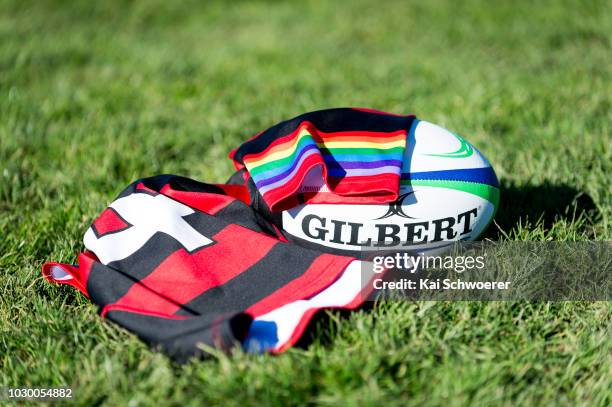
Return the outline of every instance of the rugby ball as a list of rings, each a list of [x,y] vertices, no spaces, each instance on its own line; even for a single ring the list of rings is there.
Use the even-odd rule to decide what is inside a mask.
[[[281,212],[281,228],[290,240],[336,253],[360,252],[365,247],[401,247],[422,252],[447,246],[457,241],[472,241],[478,239],[493,219],[499,204],[499,185],[495,172],[486,158],[472,145],[460,136],[432,123],[415,119],[407,136],[406,150],[404,154],[399,197],[396,201],[386,204],[304,204]]]

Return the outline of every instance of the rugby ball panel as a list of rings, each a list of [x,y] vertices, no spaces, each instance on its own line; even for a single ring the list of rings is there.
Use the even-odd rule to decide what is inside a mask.
[[[413,173],[439,171],[453,169],[461,169],[491,167],[489,161],[472,145],[460,136],[434,124],[416,118],[408,135],[404,157],[402,173]]]

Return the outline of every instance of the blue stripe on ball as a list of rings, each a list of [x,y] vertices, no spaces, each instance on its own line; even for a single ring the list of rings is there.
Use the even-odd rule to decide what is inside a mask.
[[[460,169],[433,171],[422,172],[404,173],[400,176],[402,180],[447,180],[471,182],[486,184],[495,187],[499,187],[499,183],[495,173],[490,165],[489,167],[480,168]]]

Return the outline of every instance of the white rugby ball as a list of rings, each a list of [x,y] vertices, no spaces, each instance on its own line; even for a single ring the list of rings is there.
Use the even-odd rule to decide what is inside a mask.
[[[291,240],[317,246],[324,250],[336,252],[355,252],[365,247],[402,247],[409,250],[424,251],[441,248],[460,240],[471,241],[476,240],[492,221],[499,204],[499,185],[495,173],[487,159],[473,146],[460,136],[432,123],[415,119],[408,134],[403,162],[401,186],[398,200],[388,204],[304,204],[281,213],[281,227]]]

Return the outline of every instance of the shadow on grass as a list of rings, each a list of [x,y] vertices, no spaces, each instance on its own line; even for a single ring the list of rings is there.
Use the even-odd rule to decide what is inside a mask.
[[[600,215],[593,199],[587,194],[568,185],[545,182],[539,185],[501,185],[500,206],[495,221],[499,228],[492,225],[482,238],[498,240],[502,235],[500,229],[507,233],[514,229],[517,225],[529,223],[535,224],[539,221],[546,230],[550,229],[554,223],[564,219],[569,222],[582,218],[590,219],[594,222]]]
[[[354,311],[343,309],[322,309],[315,313],[301,336],[294,346],[301,349],[306,349],[315,341],[326,347],[333,345],[335,334],[335,329],[331,328],[336,324],[334,320],[343,319],[348,319]],[[375,304],[371,301],[367,301],[357,309],[370,312]]]
[[[534,224],[540,222],[545,229],[550,229],[554,223],[564,219],[569,223],[580,218],[585,218],[595,222],[600,214],[594,201],[589,195],[570,186],[546,182],[540,185],[501,185],[500,207],[495,218],[498,227],[491,225],[483,237],[494,240],[500,239],[503,235],[499,228],[507,233],[514,229],[517,225],[529,223]],[[334,320],[348,318],[352,311],[348,310],[321,310],[315,314],[301,337],[295,346],[304,349],[311,345],[315,340],[325,346],[331,346],[334,340]],[[367,301],[359,309],[369,312],[373,307],[373,302]],[[590,222],[581,222],[579,228],[589,228]]]

